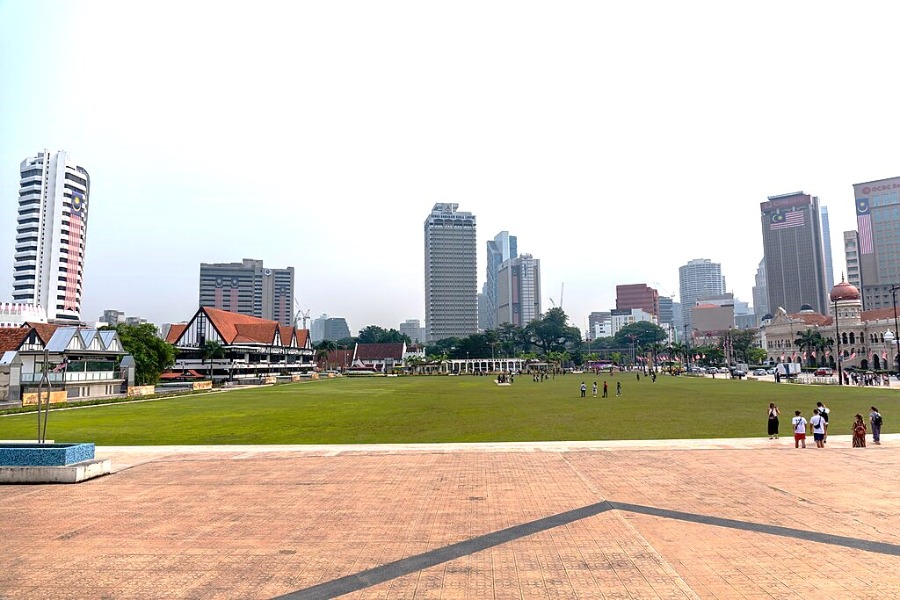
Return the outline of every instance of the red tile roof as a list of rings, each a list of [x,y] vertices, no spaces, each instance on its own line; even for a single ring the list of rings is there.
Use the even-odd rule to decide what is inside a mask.
[[[0,352],[17,351],[30,333],[30,328],[26,327],[4,327],[0,329]]]
[[[802,312],[804,313],[798,313],[790,314],[789,317],[793,320],[797,320],[801,321],[807,325],[826,326],[832,324],[832,318],[818,313]]]
[[[173,344],[177,343],[177,342],[187,328],[189,324],[175,324],[171,325],[166,337],[166,342]]]
[[[38,336],[45,345],[49,342],[54,333],[59,326],[58,325],[43,323],[35,323],[29,322],[24,325],[31,327],[37,332]]]
[[[893,320],[895,314],[893,307],[889,308],[875,309],[861,312],[861,317],[862,321],[874,321],[886,319],[890,319]],[[897,311],[900,311],[899,307]]]
[[[369,360],[380,360],[390,358],[396,360],[402,360],[404,343],[384,343],[382,344],[356,344],[356,359],[364,361]]]
[[[286,347],[290,347],[292,342],[293,336],[294,328],[289,326],[285,326],[281,325],[279,328],[280,337],[282,346]]]
[[[296,329],[297,343],[298,347],[305,348],[307,344],[309,337],[309,329]]]
[[[257,323],[235,323],[234,327],[236,334],[232,339],[225,341],[229,344],[234,343],[250,343],[273,344],[275,340],[275,335],[276,331],[279,326],[277,322],[260,319]]]

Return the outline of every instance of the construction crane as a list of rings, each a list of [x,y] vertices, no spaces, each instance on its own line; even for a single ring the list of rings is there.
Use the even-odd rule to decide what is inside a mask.
[[[560,300],[558,305],[553,298],[549,296],[549,299],[554,308],[558,307],[558,308],[562,309],[563,305],[564,285],[564,281],[561,286],[561,290],[559,296]]]
[[[294,323],[296,327],[297,322],[302,318],[302,329],[307,329],[307,324],[310,318],[310,309],[308,309],[304,312],[300,307],[299,303],[295,297],[294,300],[294,305],[297,310],[294,319]]]

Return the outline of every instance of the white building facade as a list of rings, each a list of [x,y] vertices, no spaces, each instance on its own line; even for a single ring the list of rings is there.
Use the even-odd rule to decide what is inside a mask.
[[[43,307],[49,322],[80,322],[83,287],[83,274],[90,191],[90,178],[87,171],[73,162],[65,151],[53,153],[46,150],[25,160],[20,164],[20,182],[14,261],[13,302]]]
[[[535,258],[530,254],[523,254],[518,257],[508,259],[501,264],[497,274],[497,308],[495,321],[498,326],[507,323],[522,327],[539,318],[541,314],[541,289],[540,260]]]
[[[437,203],[424,223],[425,301],[425,313],[426,343],[450,337],[466,337],[477,332],[477,282],[476,219],[472,213],[458,211],[458,203]]]

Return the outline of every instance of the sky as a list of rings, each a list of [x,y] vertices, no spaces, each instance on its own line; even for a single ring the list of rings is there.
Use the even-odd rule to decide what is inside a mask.
[[[187,321],[197,309],[199,263],[262,259],[269,268],[295,267],[298,308],[346,318],[353,333],[371,324],[394,329],[405,319],[424,319],[424,221],[435,203],[453,202],[478,218],[478,290],[485,279],[486,241],[505,229],[518,237],[518,250],[541,260],[544,311],[560,301],[573,324],[585,330],[589,312],[614,308],[616,284],[647,283],[664,295],[678,295],[678,267],[697,257],[721,263],[728,290],[748,303],[763,248],[758,204],[770,196],[803,190],[828,206],[836,280],[844,267],[842,232],[855,228],[852,184],[900,175],[896,24],[900,19],[899,3],[560,2],[132,2],[0,0],[0,208],[0,300],[11,300],[19,163],[40,151],[65,149],[92,175],[82,318],[91,322],[110,307],[157,323]]]

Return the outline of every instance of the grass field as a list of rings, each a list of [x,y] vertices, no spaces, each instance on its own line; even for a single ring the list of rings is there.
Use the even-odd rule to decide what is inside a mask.
[[[799,408],[808,419],[818,400],[831,408],[830,434],[849,434],[854,413],[868,414],[870,405],[878,406],[885,418],[884,433],[900,431],[900,391],[890,389],[802,385],[716,379],[659,377],[656,383],[624,374],[596,378],[601,389],[604,378],[610,383],[610,399],[592,398],[590,389],[594,376],[571,374],[537,383],[522,376],[511,386],[497,386],[490,377],[427,377],[335,379],[180,398],[51,412],[47,437],[59,441],[92,441],[100,445],[230,444],[326,444],[531,441],[743,437],[765,436],[767,403],[775,402],[782,411],[781,436],[789,436],[792,412]],[[37,420],[35,414],[0,416],[0,439],[35,439]],[[588,384],[587,399],[579,398],[582,379]],[[615,398],[615,381],[623,383],[623,397]]]

